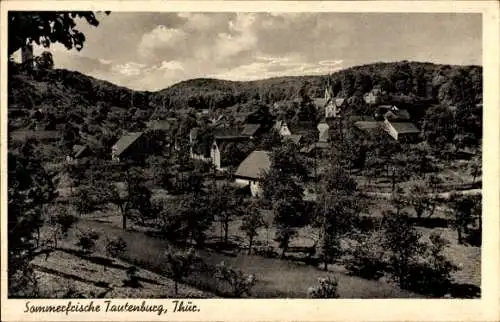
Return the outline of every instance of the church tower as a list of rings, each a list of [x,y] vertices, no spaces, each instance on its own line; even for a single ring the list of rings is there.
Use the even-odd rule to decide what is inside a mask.
[[[325,118],[330,119],[328,118],[333,118],[337,117],[337,107],[332,87],[330,82],[330,78],[329,77],[325,91],[325,104],[326,102],[325,109]]]

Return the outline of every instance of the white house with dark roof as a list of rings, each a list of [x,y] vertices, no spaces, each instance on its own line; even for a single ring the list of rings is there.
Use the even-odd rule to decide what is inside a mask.
[[[262,192],[261,181],[263,174],[270,169],[271,165],[271,161],[270,152],[266,151],[259,150],[257,151],[253,151],[238,167],[234,175],[235,180],[235,184],[240,187],[244,187],[249,186],[251,194],[254,197],[260,196]]]
[[[414,140],[418,138],[420,131],[412,122],[397,122],[386,119],[383,123],[383,127],[386,132],[397,141],[403,140]]]

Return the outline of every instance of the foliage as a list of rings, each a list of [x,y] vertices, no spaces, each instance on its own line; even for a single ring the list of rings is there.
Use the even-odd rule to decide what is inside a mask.
[[[141,286],[140,283],[140,279],[138,275],[137,276],[138,270],[139,269],[135,266],[130,266],[127,270],[126,272],[127,276],[127,280],[124,281],[124,285],[127,286],[134,288],[137,288]]]
[[[52,228],[53,232],[52,236],[53,240],[54,247],[57,248],[58,242],[61,238],[67,237],[70,229],[78,220],[78,217],[74,216],[69,210],[66,206],[62,205],[63,206],[57,206],[52,208],[49,220],[49,224]]]
[[[182,282],[184,278],[188,277],[192,272],[194,268],[194,264],[200,260],[200,259],[193,249],[183,250],[177,251],[171,248],[166,251],[166,259],[170,274],[175,283],[175,294],[178,295],[178,283]]]
[[[314,226],[320,227],[320,255],[324,265],[324,269],[327,270],[327,264],[339,258],[342,252],[340,242],[341,238],[347,234],[352,233],[357,224],[358,219],[358,213],[362,207],[361,199],[357,191],[356,183],[342,167],[338,166],[330,166],[321,179],[321,190],[318,197],[318,205],[314,222]]]
[[[224,244],[228,244],[228,236],[229,224],[236,219],[237,216],[241,215],[242,211],[241,207],[242,197],[237,194],[236,189],[228,184],[225,184],[221,186],[217,186],[212,189],[208,197],[208,208],[215,212],[215,220],[219,222],[224,235],[222,235]]]
[[[451,201],[451,206],[453,213],[452,223],[456,230],[458,235],[458,241],[461,245],[464,242],[463,237],[470,232],[469,226],[477,219],[481,220],[481,203],[482,205],[481,195],[461,195],[455,194],[450,197]]]
[[[171,202],[167,200],[162,206],[159,214],[160,226],[160,230],[164,237],[171,241],[176,242],[182,241],[185,245],[194,240],[199,248],[203,245],[205,238],[205,233],[211,226],[214,218],[214,214],[208,207],[208,200],[203,196],[192,194],[180,196],[177,200]]]
[[[40,56],[35,58],[35,62],[38,68],[43,70],[52,69],[53,69],[54,65],[53,57],[51,53],[47,51],[44,51]]]
[[[8,27],[9,32],[8,39],[8,53],[11,55],[24,45],[28,43],[34,42],[38,45],[42,45],[45,47],[49,47],[51,43],[61,43],[68,49],[76,48],[78,51],[82,49],[85,38],[84,34],[76,28],[75,18],[84,19],[92,26],[98,26],[99,22],[93,12],[59,12],[55,11],[37,12],[10,11],[8,15]]]
[[[248,249],[248,253],[250,256],[252,249],[254,239],[258,234],[258,230],[262,227],[266,226],[263,216],[256,202],[250,202],[244,209],[242,218],[242,222],[240,228],[245,234],[249,240]]]
[[[318,285],[314,287],[310,287],[308,290],[308,293],[311,298],[338,298],[339,296],[337,289],[338,283],[337,278],[329,276],[326,278],[318,278]]]
[[[118,257],[123,254],[126,250],[127,246],[125,240],[120,237],[116,237],[118,238],[111,239],[107,239],[105,249],[106,247],[106,252],[109,256],[114,258]]]
[[[382,246],[382,234],[375,232],[367,235],[361,236],[359,243],[354,246],[350,252],[350,258],[346,265],[346,267],[351,273],[367,279],[379,279],[384,273],[386,266],[384,259],[385,255],[385,251]]]
[[[452,278],[451,274],[457,269],[442,253],[448,242],[435,233],[430,236],[430,244],[423,255],[421,260],[410,268],[410,272],[409,287],[413,290],[426,294],[429,294],[437,297],[441,297],[447,294],[452,282]]]
[[[412,185],[408,194],[408,203],[414,208],[417,218],[421,219],[424,215],[428,217],[432,216],[435,210],[437,203],[436,197],[431,188],[429,183],[419,183],[417,182]]]
[[[8,222],[7,226],[8,232],[8,260],[9,294],[23,288],[22,281],[16,278],[18,272],[26,272],[28,264],[38,244],[40,227],[43,225],[42,210],[43,205],[52,201],[56,196],[55,188],[49,175],[43,167],[39,159],[35,156],[33,142],[28,141],[17,149],[11,149],[8,154],[7,170],[8,190]]]
[[[420,235],[411,224],[407,215],[403,213],[397,214],[389,212],[384,215],[384,238],[382,242],[383,247],[389,251],[388,265],[388,269],[391,276],[402,288],[406,289],[410,287],[411,272],[411,268],[417,261],[420,254],[425,250],[424,245],[420,240]]]
[[[251,294],[250,292],[252,288],[256,283],[256,277],[252,274],[247,275],[241,271],[233,269],[233,268],[226,266],[225,262],[221,262],[220,264],[216,266],[215,273],[215,277],[222,282],[227,283],[231,290],[231,295],[236,298],[240,298],[245,295],[250,296]]]
[[[100,237],[99,233],[95,231],[87,231],[89,232],[84,232],[79,235],[78,241],[76,245],[81,248],[82,252],[86,253],[90,253],[94,251],[96,242]]]

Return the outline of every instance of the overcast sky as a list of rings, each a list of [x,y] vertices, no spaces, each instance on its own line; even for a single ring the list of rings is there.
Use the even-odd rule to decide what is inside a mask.
[[[213,77],[234,80],[248,80],[289,75],[306,75],[327,74],[346,67],[373,62],[406,60],[453,64],[482,64],[481,18],[480,14],[375,13],[134,13],[112,12],[109,16],[99,15],[100,25],[96,28],[81,22],[77,26],[87,37],[84,47],[79,53],[75,50],[68,51],[60,45],[51,45],[56,67],[73,70],[134,89],[143,90],[155,90],[164,88],[182,80],[200,77]]]

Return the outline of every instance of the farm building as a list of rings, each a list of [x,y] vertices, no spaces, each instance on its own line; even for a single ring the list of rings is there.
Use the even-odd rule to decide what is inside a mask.
[[[149,143],[145,136],[143,132],[132,132],[124,135],[113,145],[112,150],[111,156],[112,160],[120,162],[127,159],[132,159],[136,160],[139,159],[149,152]]]
[[[72,149],[72,152],[68,155],[66,157],[67,162],[77,162],[78,159],[81,159],[87,157],[91,155],[91,151],[89,147],[85,145],[74,145]]]
[[[277,120],[274,126],[274,128],[279,134],[282,137],[290,136],[292,134],[290,130],[286,121],[282,120]]]
[[[245,136],[251,138],[253,138],[261,134],[262,132],[262,128],[260,124],[245,124],[240,134],[241,136]]]
[[[271,166],[271,162],[270,153],[267,151],[253,151],[239,166],[236,171],[234,176],[235,178],[235,184],[240,187],[244,187],[249,186],[250,188],[251,195],[255,197],[261,195],[262,189],[260,184],[263,173],[269,170]]]
[[[10,136],[13,142],[25,142],[28,140],[35,140],[40,142],[53,143],[58,141],[62,138],[60,132],[56,131],[32,130],[18,130],[10,133]]]
[[[227,148],[230,144],[243,142],[248,140],[251,138],[248,136],[243,136],[239,128],[219,128],[214,130],[214,138],[211,149],[210,156],[211,160],[213,164],[217,170],[224,170],[227,165],[231,161],[225,153]]]
[[[393,138],[398,141],[405,140],[413,141],[417,139],[420,133],[420,131],[413,123],[409,122],[398,122],[390,121],[386,119],[383,123],[383,127],[388,133]]]

